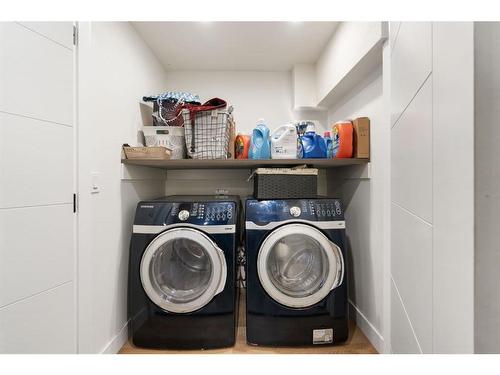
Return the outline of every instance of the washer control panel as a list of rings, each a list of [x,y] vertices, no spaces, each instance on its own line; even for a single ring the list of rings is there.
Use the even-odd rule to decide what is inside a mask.
[[[195,224],[224,224],[231,221],[235,215],[235,206],[233,202],[197,202],[193,203],[173,203],[170,213],[170,216],[177,216],[179,220]]]
[[[234,214],[234,208],[232,204],[220,204],[217,203],[213,204],[208,204],[204,211],[204,215],[199,218],[204,217],[206,222],[219,221],[224,221],[232,219]]]
[[[227,225],[236,224],[237,215],[236,212],[237,209],[235,201],[195,202],[173,202],[151,201],[139,202],[134,223],[141,225],[158,225],[179,224],[184,223],[196,225]]]
[[[344,220],[344,216],[341,202],[339,199],[325,198],[317,198],[319,199],[287,200],[262,200],[262,201],[251,199],[246,201],[246,219],[258,223],[265,223],[295,219],[314,221],[333,221]]]
[[[334,201],[322,202],[321,201],[309,202],[309,210],[311,214],[319,218],[334,218],[342,215],[342,208],[339,200]]]

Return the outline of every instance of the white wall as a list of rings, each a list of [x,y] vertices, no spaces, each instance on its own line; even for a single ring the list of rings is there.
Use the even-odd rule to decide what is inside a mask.
[[[498,214],[500,210],[500,176],[498,172],[498,151],[500,147],[500,129],[497,122],[500,117],[500,109],[498,105],[500,98],[500,50],[497,45],[500,37],[500,22],[489,23],[475,23],[475,132],[474,136],[475,140],[475,352],[480,353],[500,353],[500,295],[498,291],[500,262],[500,253],[498,243]]]
[[[74,52],[72,42],[73,26],[72,22],[54,23],[24,23],[0,22],[0,353],[76,353],[75,216],[73,212],[72,197],[75,190],[74,167]]]
[[[271,130],[293,120],[292,105],[292,88],[290,72],[211,71],[168,71],[164,86],[164,90],[182,90],[198,94],[202,102],[214,97],[218,97],[224,99],[234,106],[234,115],[238,131],[250,133],[255,126],[259,118],[264,118]]]
[[[316,63],[316,80],[317,100],[321,101],[327,96],[332,89],[338,85],[362,58],[380,42],[384,32],[384,22],[341,22]]]
[[[245,133],[250,134],[259,118],[264,118],[271,131],[284,124],[300,120],[315,120],[319,122],[321,132],[326,124],[325,113],[305,109],[297,111],[293,110],[293,97],[292,76],[291,72],[285,71],[167,71],[167,79],[164,86],[164,90],[179,90],[188,91],[199,95],[202,102],[217,96],[224,99],[234,106],[234,117],[236,122],[237,130]]]
[[[391,303],[391,346],[395,353],[469,353],[473,351],[473,195],[473,48],[471,23],[405,23],[390,28],[391,54],[391,131],[392,184]]]
[[[295,64],[292,70],[293,101],[293,108],[308,107],[316,107],[318,103],[316,83],[316,64]]]
[[[80,23],[79,38],[79,85],[80,89],[79,110],[79,260],[79,353],[117,352],[127,337],[127,284],[129,243],[135,207],[139,200],[164,195],[165,188],[163,180],[121,180],[120,148],[122,143],[136,144],[137,130],[142,124],[140,105],[143,95],[160,91],[165,87],[166,77],[161,65],[128,23],[96,23]],[[91,172],[99,172],[100,193],[91,194]]]
[[[345,208],[346,226],[348,241],[350,281],[349,297],[352,313],[358,324],[380,353],[384,351],[384,329],[383,320],[384,308],[383,304],[384,240],[383,236],[384,230],[384,189],[386,189],[385,174],[387,167],[384,156],[388,147],[388,140],[386,135],[388,124],[385,116],[382,72],[381,67],[371,74],[361,85],[357,87],[340,103],[328,111],[329,124],[342,120],[365,116],[370,117],[371,127],[371,147],[370,178],[345,178],[337,171],[332,172],[329,178],[330,194],[341,194]]]

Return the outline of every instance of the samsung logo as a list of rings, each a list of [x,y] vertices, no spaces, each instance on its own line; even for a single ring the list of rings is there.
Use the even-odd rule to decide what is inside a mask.
[[[154,208],[154,206],[152,205],[141,205],[140,208]]]

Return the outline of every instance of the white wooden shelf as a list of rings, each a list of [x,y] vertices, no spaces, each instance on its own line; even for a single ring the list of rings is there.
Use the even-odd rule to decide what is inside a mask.
[[[141,166],[145,167],[175,170],[184,169],[252,169],[262,167],[291,167],[305,164],[315,168],[324,169],[340,167],[352,165],[363,165],[368,163],[369,159],[346,158],[344,159],[286,159],[280,160],[272,159],[268,160],[230,159],[224,159],[202,160],[195,159],[165,160],[137,159],[122,159],[122,163],[126,165]]]

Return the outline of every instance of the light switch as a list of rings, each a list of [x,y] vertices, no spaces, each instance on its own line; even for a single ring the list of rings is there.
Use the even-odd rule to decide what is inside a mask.
[[[95,194],[100,192],[100,173],[98,172],[91,172],[91,194]]]

